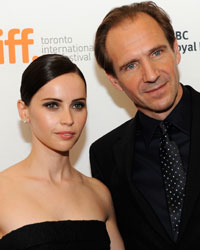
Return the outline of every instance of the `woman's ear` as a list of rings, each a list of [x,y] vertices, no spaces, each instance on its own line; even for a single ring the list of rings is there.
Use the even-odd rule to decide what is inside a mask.
[[[17,105],[18,110],[19,114],[19,115],[21,119],[24,123],[28,123],[30,121],[29,119],[28,108],[26,104],[21,100],[18,100]]]

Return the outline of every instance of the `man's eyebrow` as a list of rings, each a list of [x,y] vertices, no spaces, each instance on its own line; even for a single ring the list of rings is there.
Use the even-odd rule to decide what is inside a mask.
[[[168,47],[165,45],[160,45],[158,46],[157,46],[153,48],[149,51],[149,55],[158,50],[165,49]]]
[[[158,46],[157,46],[149,50],[148,55],[149,55],[158,50],[165,49],[168,47],[165,45],[160,45]],[[119,70],[122,71],[125,67],[129,65],[130,64],[135,63],[140,59],[134,58],[136,59],[131,59],[131,60],[125,63],[121,66],[120,66]]]
[[[138,61],[138,59],[131,59],[131,60],[127,62],[121,66],[120,65],[119,71],[121,71],[125,68],[127,68],[125,67],[132,63],[134,63]]]

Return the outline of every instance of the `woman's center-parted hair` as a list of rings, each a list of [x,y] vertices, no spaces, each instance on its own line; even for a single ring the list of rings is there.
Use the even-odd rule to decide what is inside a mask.
[[[80,76],[80,77],[83,81],[85,84],[85,89],[86,87],[86,81],[83,74],[77,65],[75,64],[66,56],[61,55],[57,54],[47,54],[39,57],[32,62],[30,64],[25,70],[22,75],[21,85],[20,90],[21,95],[21,99],[28,107],[30,103],[32,99],[32,98],[40,88],[50,81],[59,76],[68,73],[75,73]]]

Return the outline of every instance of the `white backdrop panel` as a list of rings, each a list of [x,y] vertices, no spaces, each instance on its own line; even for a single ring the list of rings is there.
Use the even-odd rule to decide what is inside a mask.
[[[117,6],[133,3],[131,1],[109,0],[93,1],[89,0],[81,1],[71,1],[65,0],[49,1],[45,0],[41,1],[31,1],[21,0],[19,1],[5,1],[1,4],[0,31],[0,82],[1,86],[0,97],[0,115],[1,119],[0,128],[0,171],[21,160],[30,152],[30,131],[20,120],[17,112],[16,103],[19,98],[19,90],[22,73],[34,56],[38,56],[47,53],[61,53],[69,56],[81,69],[86,77],[88,88],[88,121],[80,140],[74,148],[71,155],[72,161],[76,168],[90,177],[89,157],[88,150],[90,145],[93,141],[123,122],[129,119],[135,114],[136,110],[133,105],[123,93],[118,93],[108,82],[103,71],[97,66],[94,58],[93,47],[93,43],[96,30],[103,18],[109,10]],[[198,90],[200,90],[199,83],[200,76],[199,72],[200,50],[200,30],[198,26],[200,22],[200,16],[198,12],[200,5],[199,0],[184,1],[164,0],[154,1],[165,9],[171,17],[173,25],[177,33],[177,37],[182,55],[182,60],[180,66],[180,71],[181,81],[185,84],[190,84]]]

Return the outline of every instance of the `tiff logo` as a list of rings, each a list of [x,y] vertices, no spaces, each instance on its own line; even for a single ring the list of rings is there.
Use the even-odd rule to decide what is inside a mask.
[[[8,32],[8,36],[7,40],[3,41],[4,40],[0,40],[0,64],[4,64],[4,45],[8,47],[9,63],[14,64],[16,63],[16,45],[21,46],[22,50],[22,59],[23,63],[28,63],[29,61],[29,45],[35,44],[33,39],[29,39],[28,36],[29,34],[33,33],[33,29],[31,28],[25,28],[27,29],[23,29],[21,33],[21,39],[17,39],[16,40],[15,35],[20,34],[20,29],[10,29]],[[3,32],[0,28],[0,36],[4,35],[3,34]]]

